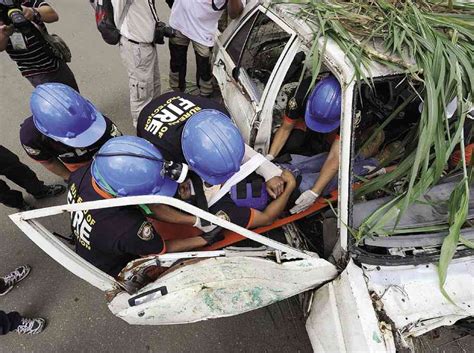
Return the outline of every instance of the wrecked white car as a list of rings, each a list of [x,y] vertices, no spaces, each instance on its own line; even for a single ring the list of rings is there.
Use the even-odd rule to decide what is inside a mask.
[[[301,234],[320,246],[317,252],[343,269],[338,278],[315,291],[306,326],[314,349],[321,352],[349,351],[393,351],[409,344],[409,338],[421,335],[439,326],[452,324],[459,320],[473,315],[474,251],[461,245],[448,269],[448,277],[445,288],[453,302],[444,297],[439,288],[437,266],[442,242],[447,233],[445,225],[448,217],[447,202],[454,188],[456,177],[446,178],[424,195],[424,201],[410,207],[398,224],[400,234],[389,237],[365,238],[357,244],[349,232],[356,230],[365,218],[389,201],[390,197],[372,196],[371,200],[354,203],[352,163],[361,137],[357,130],[362,126],[371,126],[364,119],[380,124],[414,93],[401,71],[373,62],[368,73],[375,85],[375,91],[364,85],[359,90],[354,79],[355,70],[339,46],[329,40],[326,45],[321,72],[332,73],[342,85],[341,146],[339,177],[338,218],[330,211],[319,216],[320,227],[311,234],[307,225],[300,226]],[[314,33],[307,23],[295,15],[299,11],[298,6],[259,4],[254,1],[254,7],[248,6],[242,20],[231,24],[219,38],[214,70],[225,103],[249,144],[264,155],[268,152],[273,132],[283,114],[290,91],[301,81],[301,77],[312,73],[305,58],[311,54]],[[409,135],[409,131],[415,126],[410,105],[406,105],[385,129],[386,141],[393,141]],[[470,226],[462,230],[465,238],[473,240],[474,232]],[[433,232],[417,234],[416,227],[433,226]],[[473,205],[471,188],[468,219],[472,218]]]
[[[328,40],[321,71],[333,74],[342,85],[342,102],[339,180],[338,192],[333,198],[337,215],[324,203],[299,215],[277,221],[273,228],[282,228],[286,237],[286,244],[271,239],[265,232],[273,227],[250,231],[176,199],[158,196],[140,196],[53,207],[16,214],[9,216],[33,242],[70,271],[106,293],[110,310],[128,323],[156,325],[186,323],[238,314],[259,308],[303,292],[307,317],[306,329],[316,352],[393,352],[410,345],[410,340],[438,327],[472,316],[474,312],[474,252],[461,244],[449,268],[445,289],[452,303],[440,291],[436,264],[446,230],[447,200],[454,187],[455,176],[445,179],[423,196],[426,202],[412,205],[398,223],[398,228],[405,231],[389,237],[363,237],[357,241],[351,235],[367,217],[390,199],[387,193],[373,193],[355,202],[353,182],[357,179],[351,168],[357,149],[364,137],[357,132],[367,119],[372,124],[380,123],[413,93],[402,72],[374,63],[369,73],[379,94],[363,85],[359,92],[353,79],[354,70],[337,43]],[[214,71],[225,103],[247,143],[263,155],[267,153],[275,127],[279,125],[290,92],[310,70],[305,68],[312,46],[313,33],[306,23],[293,14],[297,11],[287,6],[267,6],[251,0],[240,19],[231,23],[219,39],[214,61]],[[90,209],[152,203],[167,204],[216,224],[238,236],[255,241],[253,248],[229,248],[152,256],[134,261],[115,280],[85,261],[41,224],[39,219],[67,212],[76,212]],[[399,111],[394,123],[385,129],[387,142],[409,134],[413,121],[408,119],[408,108]],[[168,268],[155,282],[140,287],[140,271],[152,265]],[[474,228],[465,226],[463,232],[465,239],[474,240]],[[420,234],[413,230],[420,226],[432,226],[433,232]]]

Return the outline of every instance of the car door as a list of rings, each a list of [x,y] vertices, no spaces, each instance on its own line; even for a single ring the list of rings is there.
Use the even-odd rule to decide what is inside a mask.
[[[226,42],[216,41],[217,52],[214,63],[214,74],[217,80],[225,103],[231,115],[244,137],[245,142],[253,146],[258,129],[257,118],[261,111],[268,93],[271,87],[271,83],[276,74],[276,70],[288,51],[296,36],[292,30],[270,11],[261,6],[257,6],[245,16],[232,33],[221,37]]]
[[[109,309],[117,316],[131,324],[152,325],[181,324],[235,315],[257,309],[319,286],[337,277],[337,267],[313,253],[304,252],[243,228],[175,198],[153,195],[135,196],[57,206],[10,215],[11,220],[34,242],[45,252],[72,273],[88,282],[107,294]],[[111,207],[121,207],[162,203],[200,217],[221,227],[238,233],[270,248],[250,248],[172,253],[142,257],[131,262],[118,277],[119,281],[103,272],[82,258],[64,243],[54,234],[40,223],[38,219],[62,214]],[[139,289],[144,273],[156,265],[169,268],[156,280]]]

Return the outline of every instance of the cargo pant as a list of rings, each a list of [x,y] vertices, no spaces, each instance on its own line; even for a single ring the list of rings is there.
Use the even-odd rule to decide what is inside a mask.
[[[175,31],[177,32],[175,36],[169,40],[170,58],[170,72],[169,76],[170,86],[173,90],[184,92],[186,88],[187,54],[189,43],[192,42],[196,58],[196,82],[200,90],[200,95],[205,97],[210,96],[213,92],[211,58],[211,48],[191,40],[179,31]]]
[[[134,127],[136,127],[139,114],[144,107],[153,99],[157,97],[161,94],[161,86],[157,46],[150,43],[135,43],[131,42],[126,38],[122,36],[119,44],[122,61],[127,70],[129,79],[130,101],[131,114]]]

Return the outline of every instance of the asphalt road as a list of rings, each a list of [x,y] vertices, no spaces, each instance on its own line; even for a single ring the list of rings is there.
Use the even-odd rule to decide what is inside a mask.
[[[218,352],[311,352],[311,347],[304,328],[304,322],[289,301],[250,313],[234,317],[181,326],[152,327],[146,326],[130,326],[110,313],[101,292],[73,275],[35,246],[7,217],[13,210],[0,204],[0,274],[5,274],[16,266],[28,263],[34,268],[29,277],[6,296],[0,298],[0,309],[7,311],[16,310],[27,316],[42,316],[48,319],[48,328],[39,336],[20,336],[14,332],[0,338],[0,352]],[[75,74],[82,94],[90,99],[126,133],[133,134],[129,111],[127,78],[119,57],[118,48],[105,44],[96,29],[93,14],[87,0],[75,1],[50,1],[59,13],[60,22],[49,26],[51,32],[60,34],[70,46],[73,54],[71,67]],[[60,181],[29,159],[21,148],[18,137],[19,125],[29,114],[29,98],[32,88],[27,80],[22,77],[6,53],[0,53],[0,128],[1,144],[12,150],[44,180],[49,183]],[[160,54],[163,88],[167,87],[168,48],[164,45]],[[59,217],[45,221],[50,230],[67,232],[67,219]],[[39,202],[27,197],[37,207],[65,203],[65,197]],[[169,12],[163,1],[158,0],[159,14],[166,20]]]

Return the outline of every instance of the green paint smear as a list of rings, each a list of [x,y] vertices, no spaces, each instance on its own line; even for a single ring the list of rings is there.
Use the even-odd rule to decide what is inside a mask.
[[[263,301],[261,297],[262,289],[261,287],[256,287],[252,289],[251,294],[252,303],[257,305],[260,306],[262,305]]]
[[[373,337],[372,337],[375,342],[380,343],[382,342],[378,334],[376,334],[378,333],[374,331],[373,333]]]
[[[217,306],[215,302],[214,303],[214,298],[208,293],[204,293],[204,301],[205,303],[212,312],[218,311],[219,312],[223,312],[221,308]]]

